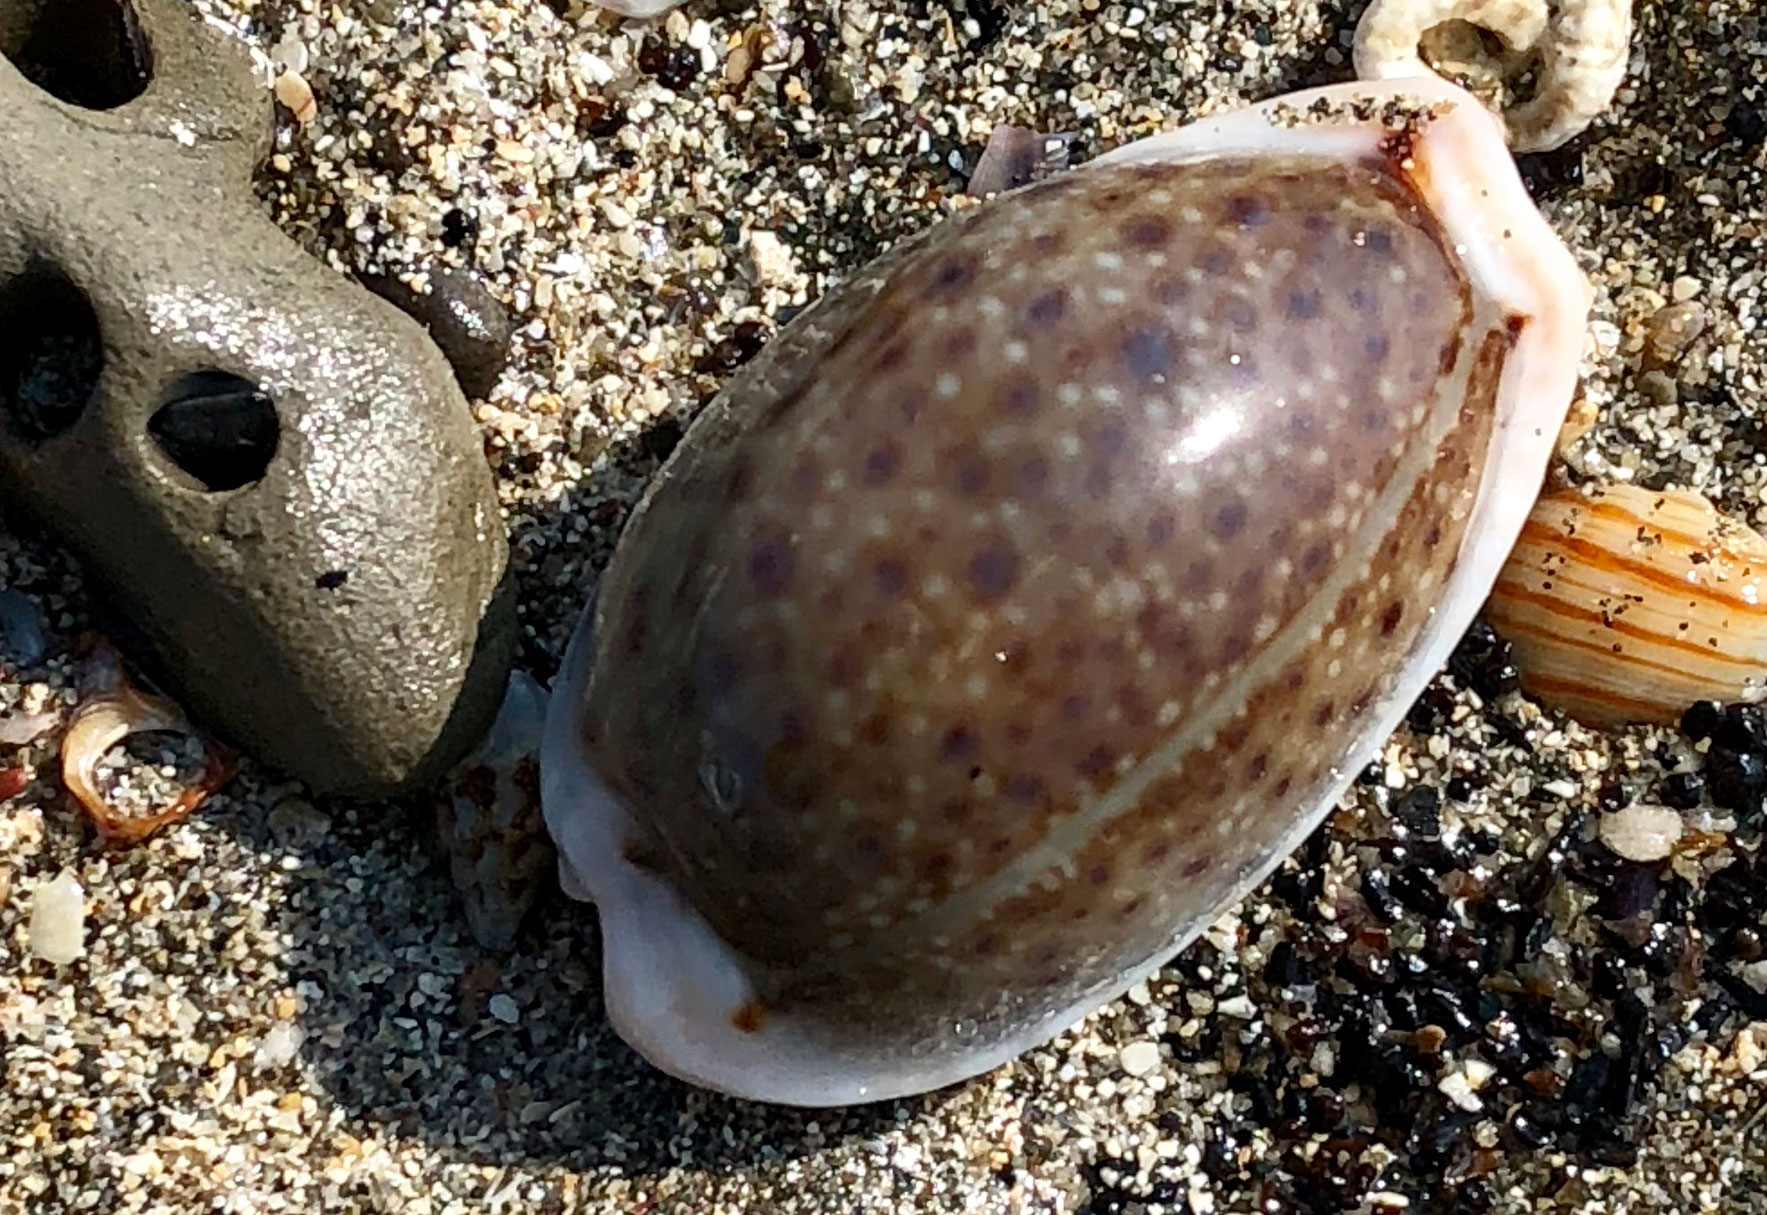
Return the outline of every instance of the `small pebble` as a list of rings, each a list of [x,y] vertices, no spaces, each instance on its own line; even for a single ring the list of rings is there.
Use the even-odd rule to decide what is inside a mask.
[[[1683,822],[1678,812],[1665,806],[1634,804],[1603,817],[1599,825],[1600,840],[1614,853],[1630,861],[1645,863],[1661,860],[1668,857],[1683,833]]]
[[[515,326],[508,310],[483,282],[471,273],[447,267],[427,269],[429,291],[420,292],[398,275],[365,276],[362,283],[424,326],[450,364],[463,391],[472,398],[489,396],[508,362]]]
[[[273,1025],[260,1040],[254,1056],[254,1063],[261,1068],[273,1068],[285,1065],[296,1057],[304,1036],[298,1025],[284,1021]]]
[[[1151,1073],[1159,1066],[1160,1052],[1157,1043],[1143,1040],[1126,1045],[1120,1051],[1119,1062],[1123,1072],[1130,1076],[1139,1077]]]
[[[35,956],[56,965],[64,965],[84,956],[84,890],[71,871],[64,870],[56,877],[36,885],[28,931],[28,947]]]
[[[21,668],[31,668],[42,662],[48,650],[41,614],[32,600],[16,588],[0,589],[0,656]]]
[[[492,996],[488,1002],[488,1011],[493,1018],[505,1024],[514,1025],[519,1021],[519,1009],[513,998],[503,992]]]

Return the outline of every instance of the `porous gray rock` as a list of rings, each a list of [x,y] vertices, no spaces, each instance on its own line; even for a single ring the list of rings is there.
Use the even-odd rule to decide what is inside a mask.
[[[76,553],[121,646],[201,724],[258,758],[326,792],[378,796],[429,781],[470,748],[497,712],[514,646],[514,610],[505,583],[507,548],[490,474],[462,394],[441,354],[414,321],[305,253],[263,216],[251,193],[250,174],[268,147],[272,105],[241,49],[168,0],[0,0],[0,305],[0,510],[9,524],[30,520]]]

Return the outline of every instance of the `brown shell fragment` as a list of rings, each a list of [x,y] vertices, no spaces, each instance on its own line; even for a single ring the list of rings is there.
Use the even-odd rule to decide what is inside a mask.
[[[97,785],[97,767],[111,747],[132,734],[167,731],[196,735],[195,729],[177,706],[132,686],[113,650],[100,646],[84,671],[88,694],[72,716],[61,746],[61,763],[64,786],[90,815],[105,842],[120,845],[134,845],[193,812],[233,776],[235,766],[231,752],[204,738],[204,767],[201,777],[166,808],[150,815],[127,814],[113,807]]]
[[[1690,490],[1655,491],[1619,483],[1588,494],[1573,489],[1542,496],[1491,596],[1489,621],[1512,642],[1524,692],[1591,725],[1673,723],[1694,700],[1745,701],[1761,699],[1767,666],[1767,609],[1761,598],[1767,577],[1767,539]]]

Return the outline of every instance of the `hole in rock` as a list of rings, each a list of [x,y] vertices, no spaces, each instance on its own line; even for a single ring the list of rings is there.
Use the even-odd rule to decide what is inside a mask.
[[[133,6],[125,0],[0,0],[0,52],[30,81],[62,102],[86,109],[107,111],[140,97],[152,77],[152,53]]]
[[[276,454],[279,440],[279,420],[271,398],[250,381],[226,372],[207,370],[188,374],[175,381],[148,422],[149,433],[160,449],[176,466],[213,493],[237,489],[259,480]]]
[[[103,348],[96,315],[84,294],[60,272],[41,262],[29,264],[23,272],[0,284],[0,418],[13,433],[36,441],[62,433],[76,421],[94,391],[103,365]]]

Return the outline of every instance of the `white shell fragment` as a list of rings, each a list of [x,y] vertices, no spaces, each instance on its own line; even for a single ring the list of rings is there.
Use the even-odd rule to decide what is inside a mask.
[[[1424,48],[1437,50],[1435,67],[1451,72],[1463,68],[1501,87],[1538,58],[1538,77],[1533,96],[1504,114],[1511,145],[1520,152],[1553,150],[1581,132],[1609,107],[1627,69],[1632,29],[1631,0],[1558,0],[1549,22],[1547,0],[1372,0],[1357,27],[1353,51],[1356,72],[1366,79],[1403,78],[1431,72]],[[1504,43],[1506,54],[1489,64],[1469,26],[1492,32]]]
[[[601,7],[625,17],[641,19],[654,17],[667,12],[680,4],[682,0],[598,0]]]
[[[752,1099],[816,1106],[880,1100],[948,1085],[1010,1060],[1128,990],[1212,925],[1315,829],[1445,661],[1488,593],[1538,492],[1574,387],[1587,323],[1590,286],[1526,193],[1494,117],[1461,88],[1425,77],[1305,91],[1158,135],[977,206],[860,270],[781,332],[696,420],[630,520],[556,680],[542,753],[542,801],[566,893],[594,900],[601,920],[606,1007],[618,1032],[654,1064],[693,1083]]]
[[[1664,859],[1670,855],[1683,834],[1684,824],[1681,815],[1673,809],[1665,806],[1635,803],[1602,817],[1598,830],[1601,841],[1610,850],[1624,859],[1640,863],[1650,863]]]
[[[64,870],[54,878],[38,883],[35,888],[28,930],[28,947],[32,954],[54,965],[64,965],[83,957],[85,917],[83,888],[71,870]]]
[[[1674,723],[1694,701],[1738,702],[1761,699],[1767,674],[1767,540],[1745,524],[1724,515],[1698,493],[1614,484],[1587,493],[1571,488],[1541,495],[1493,591],[1487,613],[1491,624],[1512,643],[1524,692],[1589,724]]]
[[[512,671],[498,715],[477,747],[447,775],[437,795],[436,820],[439,836],[474,939],[484,948],[501,951],[511,948],[555,858],[540,817],[538,759],[548,694],[525,670]]]

